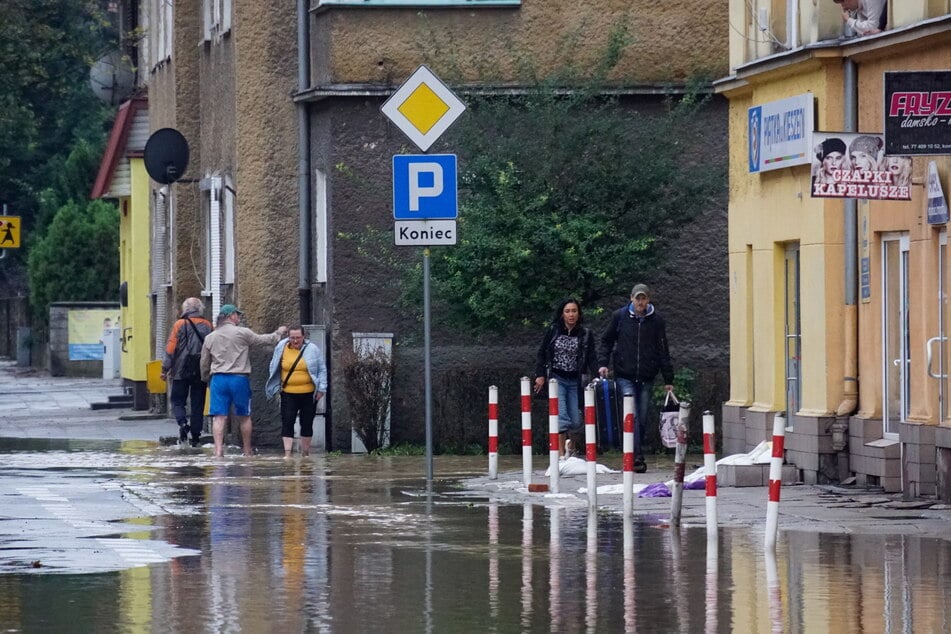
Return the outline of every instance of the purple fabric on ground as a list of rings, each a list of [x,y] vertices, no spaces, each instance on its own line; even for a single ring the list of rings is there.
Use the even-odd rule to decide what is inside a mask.
[[[684,483],[684,490],[701,490],[705,489],[706,485],[705,478],[698,478],[696,480]]]
[[[648,498],[659,497],[670,497],[671,493],[667,487],[666,484],[661,482],[648,485],[639,493],[638,497]]]

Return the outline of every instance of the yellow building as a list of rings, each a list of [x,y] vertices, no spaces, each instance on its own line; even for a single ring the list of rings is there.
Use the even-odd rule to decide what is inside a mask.
[[[142,156],[149,132],[148,104],[145,98],[134,98],[122,104],[117,114],[91,195],[92,198],[110,198],[118,201],[120,215],[119,240],[121,327],[121,374],[124,385],[132,391],[134,409],[147,409],[149,405],[146,384],[147,363],[152,357],[150,282],[150,244],[149,181]]]
[[[729,295],[730,303],[731,394],[723,409],[723,444],[725,453],[745,452],[772,435],[773,417],[787,411],[786,462],[797,465],[806,483],[842,481],[854,476],[857,482],[903,492],[909,497],[934,494],[951,499],[951,395],[946,377],[951,367],[951,346],[945,341],[951,325],[947,223],[928,223],[928,173],[931,162],[944,193],[948,195],[951,145],[913,156],[909,201],[813,197],[813,175],[822,170],[813,131],[884,135],[886,73],[951,70],[951,3],[947,0],[905,0],[887,3],[885,30],[856,37],[834,1],[730,0],[730,76],[717,81],[717,90],[730,101]],[[935,137],[947,139],[949,133],[935,127]],[[885,134],[887,146],[900,136]]]

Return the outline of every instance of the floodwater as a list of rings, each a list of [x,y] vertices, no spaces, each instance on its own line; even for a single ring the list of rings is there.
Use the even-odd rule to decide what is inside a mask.
[[[437,458],[435,487],[426,490],[423,459],[326,456],[288,460],[275,456],[214,460],[209,454],[143,444],[1,442],[0,463],[0,630],[6,632],[628,632],[951,632],[951,545],[946,541],[907,536],[851,535],[781,532],[776,557],[764,557],[762,531],[724,529],[709,543],[704,525],[673,530],[661,518],[625,520],[615,511],[588,514],[587,508],[497,503],[461,488],[465,478],[485,473],[485,458]]]

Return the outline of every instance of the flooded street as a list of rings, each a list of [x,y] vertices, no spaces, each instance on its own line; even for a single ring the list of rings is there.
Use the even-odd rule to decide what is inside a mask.
[[[764,557],[762,530],[724,527],[710,544],[702,522],[671,530],[663,516],[626,519],[610,508],[591,515],[583,503],[538,498],[538,504],[501,503],[463,488],[465,479],[485,473],[485,457],[436,457],[436,486],[426,491],[423,459],[328,456],[287,460],[275,455],[214,460],[204,453],[139,443],[4,440],[0,457],[0,627],[3,631],[174,632],[505,632],[736,631],[945,632],[951,630],[951,542],[909,535],[845,534],[781,531],[775,559]],[[519,463],[502,460],[500,467],[514,471]]]

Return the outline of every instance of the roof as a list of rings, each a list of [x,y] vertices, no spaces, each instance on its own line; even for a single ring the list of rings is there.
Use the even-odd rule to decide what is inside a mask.
[[[120,106],[108,140],[96,179],[90,195],[91,199],[102,198],[107,192],[120,158],[124,156],[142,156],[142,148],[126,148],[129,134],[138,111],[148,108],[148,100],[144,97],[136,97],[125,102]]]

